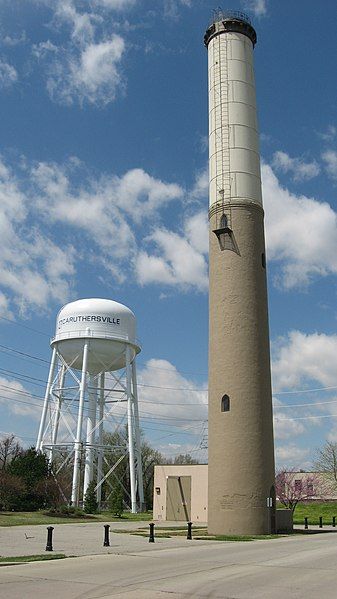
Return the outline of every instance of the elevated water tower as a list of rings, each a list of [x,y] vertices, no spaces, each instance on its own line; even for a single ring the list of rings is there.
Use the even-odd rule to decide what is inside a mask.
[[[66,305],[58,312],[55,337],[51,340],[52,356],[36,447],[38,451],[46,451],[51,461],[58,455],[57,473],[73,459],[73,468],[71,501],[76,507],[84,497],[90,482],[95,480],[98,501],[100,502],[102,485],[105,480],[109,481],[109,476],[114,474],[120,461],[128,456],[130,475],[130,500],[132,512],[137,512],[137,503],[141,510],[144,502],[137,389],[136,356],[141,350],[136,340],[136,318],[132,311],[124,305],[111,300],[94,298],[78,300]],[[128,434],[127,447],[121,448],[122,453],[117,462],[109,466],[108,472],[103,476],[103,462],[111,446],[105,446],[103,434],[107,423],[116,431],[126,423]],[[84,459],[84,475],[81,476],[81,465]]]

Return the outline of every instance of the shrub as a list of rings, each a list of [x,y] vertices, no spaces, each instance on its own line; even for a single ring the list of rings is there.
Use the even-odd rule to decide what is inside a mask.
[[[94,481],[91,481],[88,486],[84,499],[84,512],[88,514],[93,514],[97,513],[98,509],[98,502],[97,502],[95,486],[96,486]]]
[[[69,506],[65,504],[55,507],[53,507],[43,514],[50,516],[54,516],[68,518],[87,518],[87,516],[82,509],[73,506]]]
[[[108,507],[112,514],[116,516],[121,517],[123,513],[123,493],[120,485],[114,487],[108,500]]]
[[[17,498],[24,492],[25,486],[23,482],[20,477],[8,473],[1,469],[0,474],[0,509],[8,511],[14,509],[17,504]]]

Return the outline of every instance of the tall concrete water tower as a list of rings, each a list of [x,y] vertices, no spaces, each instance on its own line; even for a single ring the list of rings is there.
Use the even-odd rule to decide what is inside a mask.
[[[83,299],[65,305],[57,315],[56,333],[51,342],[52,356],[36,447],[37,451],[46,451],[52,462],[57,454],[59,471],[73,458],[73,469],[71,503],[76,506],[84,497],[90,482],[95,480],[98,500],[100,503],[102,483],[114,474],[121,459],[129,459],[130,483],[130,500],[132,512],[142,509],[144,501],[141,457],[136,368],[136,355],[141,351],[136,339],[136,319],[131,310],[122,304],[106,299]],[[108,422],[112,423],[115,431],[127,424],[128,446],[119,448],[120,457],[114,465],[109,462],[109,471],[103,476],[103,462],[111,446],[105,446],[103,432]],[[81,477],[81,465],[84,461],[84,475]]]
[[[253,51],[256,40],[256,33],[246,14],[218,9],[215,13],[203,39],[208,50],[209,111],[210,243],[209,266],[210,270],[209,331],[209,497],[208,516],[209,532],[213,534],[263,534],[273,530],[275,513],[274,458],[267,294],[264,230],[264,213],[262,203],[259,146],[256,112]]]

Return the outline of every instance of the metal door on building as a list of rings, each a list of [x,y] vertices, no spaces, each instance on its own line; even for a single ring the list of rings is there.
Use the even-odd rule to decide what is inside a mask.
[[[190,521],[191,515],[191,476],[167,476],[166,501],[166,520],[179,521]]]

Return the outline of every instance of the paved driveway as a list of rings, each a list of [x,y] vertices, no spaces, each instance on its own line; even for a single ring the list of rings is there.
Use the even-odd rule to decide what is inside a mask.
[[[0,599],[7,599],[68,599],[108,599],[113,597],[117,599],[180,599],[184,597],[238,599],[337,599],[337,535],[333,533],[307,535],[264,541],[240,542],[188,541],[184,539],[162,539],[151,545],[146,539],[123,535],[119,537],[124,540],[118,546],[109,548],[110,554],[75,558],[53,562],[35,563],[0,568]]]

